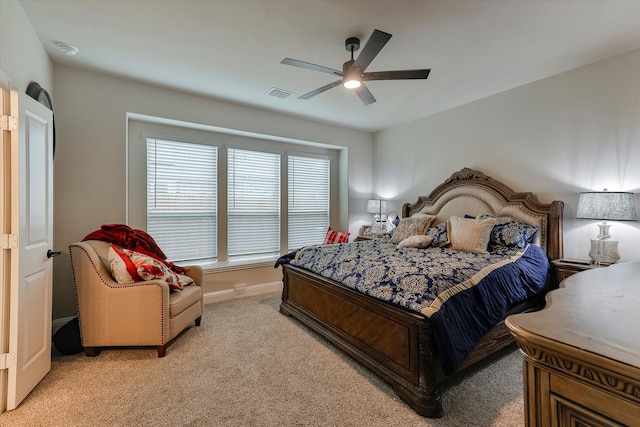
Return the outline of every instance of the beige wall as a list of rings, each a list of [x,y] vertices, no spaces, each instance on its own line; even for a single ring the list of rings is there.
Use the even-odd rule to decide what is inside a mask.
[[[372,195],[372,134],[324,124],[222,101],[173,91],[72,68],[54,66],[17,0],[1,0],[0,5],[0,70],[10,78],[12,87],[24,92],[30,81],[38,81],[51,94],[55,108],[57,147],[54,165],[54,249],[63,251],[63,256],[54,259],[53,318],[74,316],[76,311],[68,246],[104,223],[126,221],[126,114],[132,113],[173,119],[343,147],[339,162],[341,174],[346,177],[338,211],[339,218],[331,223],[355,233],[369,217],[364,211],[365,201]],[[268,266],[253,270],[237,270],[207,275],[205,290],[211,292],[227,289],[235,283],[262,284],[280,280],[281,272]]]
[[[341,201],[341,217],[337,224],[355,233],[365,217],[364,202],[371,194],[372,134],[282,115],[276,113],[175,91],[69,67],[54,66],[54,84],[58,99],[56,107],[56,124],[58,143],[55,162],[54,204],[55,208],[55,238],[57,249],[65,251],[65,256],[57,257],[54,272],[54,318],[73,315],[75,311],[70,263],[66,249],[69,243],[79,240],[105,223],[126,223],[127,206],[126,163],[127,113],[131,113],[221,127],[343,147],[348,151],[348,161],[342,165],[341,174],[348,176]],[[281,273],[270,266],[255,271],[239,270],[217,274],[207,274],[205,278],[205,292],[216,292],[238,283],[259,284],[280,281]]]
[[[355,234],[360,226],[371,219],[364,211],[365,200],[374,195],[392,200],[391,207],[398,211],[402,203],[426,194],[454,171],[466,166],[476,168],[510,185],[516,191],[535,191],[545,203],[557,198],[565,201],[565,257],[587,257],[589,241],[598,232],[594,222],[574,219],[578,192],[603,189],[640,192],[640,50],[606,60],[371,135],[366,133],[306,120],[67,67],[53,66],[19,4],[13,0],[0,0],[0,69],[12,79],[12,86],[23,92],[30,81],[36,80],[49,90],[54,102],[58,145],[55,159],[54,224],[56,249],[65,253],[54,260],[54,319],[75,315],[75,302],[67,246],[105,223],[126,221],[126,113],[141,114],[347,147],[348,155],[340,158],[341,171],[348,174],[348,189],[340,200],[341,224]],[[227,289],[236,283],[267,283],[281,279],[279,270],[267,267],[251,271],[233,271],[207,276],[206,290],[210,292]],[[640,259],[640,224],[616,222],[610,231],[619,242],[623,261]]]
[[[8,76],[11,81],[11,87],[24,94],[30,81],[36,81],[49,92],[55,106],[55,94],[52,86],[53,80],[53,66],[44,48],[18,2],[13,0],[1,0],[0,5],[0,70]]]
[[[506,183],[516,191],[533,191],[543,203],[558,199],[565,201],[564,222],[565,257],[588,258],[589,240],[597,235],[598,229],[594,221],[574,219],[579,192],[603,190],[640,192],[640,49],[625,54],[517,88],[400,126],[381,131],[374,135],[374,169],[376,173],[374,188],[383,196],[393,200],[397,208],[405,201],[415,201],[419,195],[426,195],[453,172],[465,167],[475,168]],[[612,238],[618,240],[622,261],[640,260],[640,224],[636,222],[614,222],[611,230]],[[639,198],[636,193],[636,209],[640,209]]]

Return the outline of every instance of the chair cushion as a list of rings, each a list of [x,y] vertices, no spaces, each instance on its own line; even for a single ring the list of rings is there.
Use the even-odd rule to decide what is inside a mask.
[[[170,293],[169,302],[169,317],[172,318],[178,315],[191,306],[201,300],[203,295],[201,286],[191,285],[190,286],[186,286],[180,291]]]

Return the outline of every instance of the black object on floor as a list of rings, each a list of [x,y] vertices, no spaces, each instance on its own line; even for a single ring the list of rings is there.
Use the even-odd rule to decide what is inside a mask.
[[[78,316],[73,318],[73,319],[59,329],[53,336],[53,343],[56,349],[61,353],[66,355],[70,355],[82,352],[83,349],[81,340],[79,322]]]

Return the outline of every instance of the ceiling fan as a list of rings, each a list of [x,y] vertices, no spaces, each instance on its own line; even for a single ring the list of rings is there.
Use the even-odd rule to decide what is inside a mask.
[[[298,60],[286,58],[280,63],[290,65],[322,72],[341,77],[341,79],[300,96],[299,99],[308,99],[342,84],[347,88],[354,89],[365,106],[377,101],[364,83],[365,81],[380,80],[427,79],[431,69],[364,72],[368,66],[379,53],[393,35],[375,29],[355,61],[353,53],[360,49],[360,40],[356,37],[347,38],[345,42],[345,49],[351,53],[351,60],[344,63],[342,71]]]

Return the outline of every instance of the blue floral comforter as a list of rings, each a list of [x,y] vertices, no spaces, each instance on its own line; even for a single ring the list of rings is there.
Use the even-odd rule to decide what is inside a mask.
[[[368,295],[425,315],[432,320],[436,349],[445,375],[453,374],[481,338],[506,316],[506,312],[511,306],[534,296],[544,289],[550,264],[545,253],[538,246],[530,245],[524,249],[502,248],[484,255],[452,250],[447,248],[399,248],[384,238],[360,242],[306,247],[278,261],[306,269]]]

